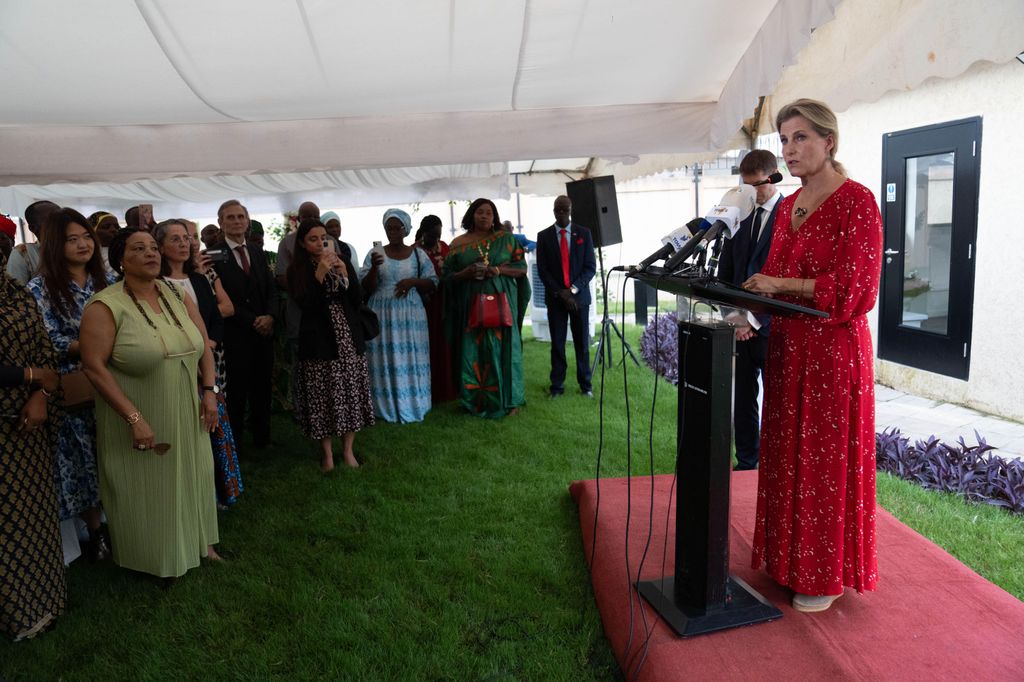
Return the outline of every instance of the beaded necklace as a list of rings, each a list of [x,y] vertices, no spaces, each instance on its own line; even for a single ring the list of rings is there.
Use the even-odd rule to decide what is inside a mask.
[[[160,301],[163,307],[170,315],[177,328],[184,333],[185,331],[182,325],[165,296],[162,290],[158,285],[154,284]],[[155,331],[158,331],[156,326],[136,297],[134,293],[125,281],[124,288],[139,311],[143,316],[150,327]]]

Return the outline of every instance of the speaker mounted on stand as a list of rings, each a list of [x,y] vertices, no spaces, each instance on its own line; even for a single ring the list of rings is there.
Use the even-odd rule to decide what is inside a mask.
[[[602,247],[611,246],[622,242],[622,233],[619,218],[614,176],[600,176],[566,183],[566,193],[572,204],[572,222],[590,229],[598,255],[599,269],[603,291],[603,315],[597,349],[591,369],[592,374],[599,363],[610,368],[613,364],[613,356],[610,341],[612,331],[616,334],[634,363],[639,366],[638,360],[616,324],[608,314],[607,280],[603,263]]]

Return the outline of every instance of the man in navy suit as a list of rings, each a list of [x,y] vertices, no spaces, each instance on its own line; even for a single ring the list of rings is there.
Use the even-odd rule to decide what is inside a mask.
[[[759,327],[755,329],[753,324],[736,328],[736,353],[734,387],[734,424],[737,470],[757,469],[759,459],[759,439],[758,378],[763,373],[771,317],[765,315],[756,316]],[[755,210],[741,225],[735,236],[725,242],[719,264],[718,278],[737,286],[762,269],[769,251],[778,204],[782,196],[770,182],[756,186],[757,196]],[[766,150],[753,150],[744,157],[740,165],[740,177],[745,184],[754,184],[765,180],[778,169],[775,154]]]
[[[224,247],[230,249],[232,257],[214,266],[234,307],[234,315],[225,319],[224,339],[226,372],[228,378],[227,411],[236,443],[241,450],[246,410],[248,406],[253,443],[258,449],[270,444],[270,424],[273,357],[273,311],[275,295],[274,280],[262,248],[246,242],[250,219],[245,207],[236,200],[230,200],[222,204],[218,212],[218,222],[224,236]]]
[[[551,345],[550,397],[563,395],[567,364],[565,350],[567,327],[571,327],[576,361],[576,377],[582,394],[593,397],[589,353],[590,334],[589,309],[591,301],[590,282],[596,271],[596,262],[592,237],[588,228],[571,223],[571,200],[565,196],[558,196],[554,203],[555,224],[538,233],[536,252],[538,273],[544,285]]]

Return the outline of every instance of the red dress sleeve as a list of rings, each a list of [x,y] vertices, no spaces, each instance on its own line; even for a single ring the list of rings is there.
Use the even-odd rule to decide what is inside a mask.
[[[829,313],[829,318],[823,323],[835,325],[847,323],[853,318],[867,313],[876,305],[879,288],[882,253],[882,224],[879,210],[871,191],[857,183],[849,182],[846,187],[839,190],[845,192],[838,218],[841,223],[835,255],[831,269],[815,278],[813,302],[816,309]]]

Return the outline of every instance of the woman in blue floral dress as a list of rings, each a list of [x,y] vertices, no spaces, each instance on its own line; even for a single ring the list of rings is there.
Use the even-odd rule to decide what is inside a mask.
[[[65,208],[53,213],[42,233],[39,274],[27,284],[40,309],[46,330],[57,352],[61,377],[81,369],[78,344],[80,322],[85,304],[94,293],[106,287],[114,279],[105,269],[92,227],[86,218],[73,209]],[[56,482],[60,521],[64,522],[79,517],[86,523],[90,537],[88,550],[91,560],[105,559],[110,553],[109,540],[101,524],[99,490],[96,457],[96,427],[92,406],[68,411],[59,431],[56,455]]]

